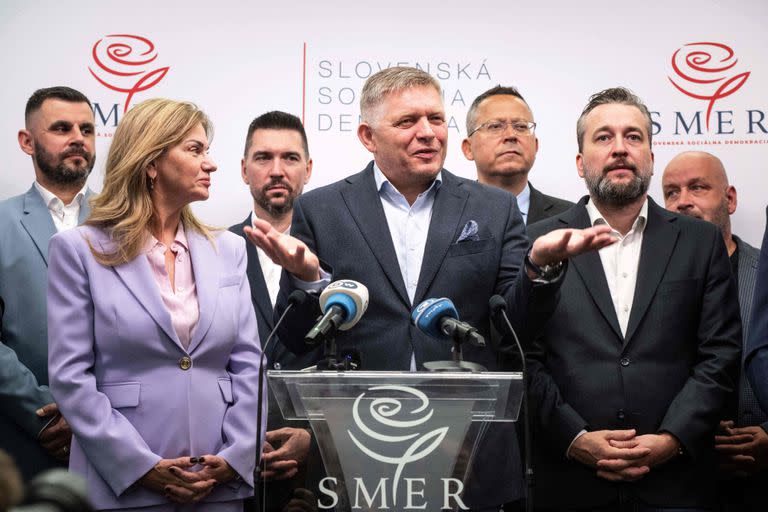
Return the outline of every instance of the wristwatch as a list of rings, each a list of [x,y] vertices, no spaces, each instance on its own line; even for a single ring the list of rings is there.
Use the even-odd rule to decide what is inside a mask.
[[[526,254],[524,261],[525,266],[537,277],[531,279],[535,282],[548,283],[558,277],[563,268],[564,264],[562,260],[554,264],[549,264],[541,266],[535,264],[530,257],[531,251],[529,250]]]

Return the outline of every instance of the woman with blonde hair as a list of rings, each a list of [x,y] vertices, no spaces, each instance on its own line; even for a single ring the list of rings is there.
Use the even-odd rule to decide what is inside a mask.
[[[150,511],[181,510],[242,511],[242,498],[252,495],[257,443],[264,426],[257,424],[259,374],[260,348],[246,272],[245,240],[226,231],[213,231],[195,218],[188,203],[208,199],[211,175],[217,168],[207,153],[212,126],[204,113],[191,103],[156,98],[137,105],[124,116],[114,135],[107,159],[103,190],[92,202],[91,214],[84,226],[53,237],[50,244],[48,303],[50,388],[73,433],[69,469],[85,476],[95,508]]]

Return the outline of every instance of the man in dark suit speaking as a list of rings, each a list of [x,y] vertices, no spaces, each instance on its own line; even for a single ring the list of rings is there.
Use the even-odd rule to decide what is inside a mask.
[[[530,399],[537,422],[536,456],[538,505],[544,510],[602,510],[609,511],[708,510],[716,501],[713,439],[727,396],[734,389],[741,335],[737,296],[722,236],[713,224],[665,211],[646,196],[653,169],[650,115],[645,105],[627,89],[615,88],[593,95],[577,123],[578,144],[577,169],[590,191],[573,209],[530,227],[531,238],[557,229],[609,225],[619,241],[607,248],[572,258],[561,288],[561,300],[535,345],[530,362]]]
[[[417,370],[427,361],[450,359],[450,344],[424,335],[409,322],[412,309],[426,298],[449,297],[455,302],[461,317],[487,336],[489,327],[489,298],[497,292],[506,298],[514,321],[522,330],[529,306],[541,310],[551,309],[565,260],[570,255],[611,243],[605,227],[555,232],[536,242],[530,250],[525,271],[521,271],[528,246],[524,225],[513,196],[507,192],[457,177],[442,168],[446,153],[447,127],[440,85],[426,72],[411,68],[395,67],[376,73],[367,80],[361,94],[361,122],[357,136],[375,158],[363,171],[329,186],[305,193],[295,201],[291,237],[257,221],[254,230],[247,229],[253,241],[285,269],[276,311],[280,312],[288,293],[297,286],[320,287],[334,279],[354,279],[370,289],[370,305],[363,319],[351,330],[337,333],[338,347],[355,347],[361,351],[362,367],[368,370]],[[500,468],[487,468],[486,491],[478,491],[472,508],[491,507],[520,498],[521,486]],[[287,317],[279,334],[281,341],[294,350],[306,350],[303,339],[315,321],[309,302]],[[496,352],[491,346],[481,347],[465,347],[465,359],[496,369]],[[504,462],[506,454],[497,452],[498,459]],[[321,273],[319,258],[327,265]]]

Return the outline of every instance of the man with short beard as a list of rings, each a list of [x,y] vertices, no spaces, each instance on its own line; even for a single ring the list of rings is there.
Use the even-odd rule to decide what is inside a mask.
[[[242,223],[231,226],[229,230],[244,237],[243,227],[254,225],[254,219],[265,220],[280,233],[289,233],[294,201],[302,192],[304,186],[310,179],[312,167],[305,130],[301,122],[296,116],[281,111],[272,111],[255,118],[249,126],[241,168],[243,181],[249,186],[253,202],[253,211]],[[300,486],[295,477],[303,472],[310,445],[310,436],[304,423],[289,424],[283,419],[273,395],[269,393],[268,429],[262,455],[261,480],[270,482],[266,492],[268,503],[266,510],[282,510],[284,502],[292,497],[292,488]],[[275,338],[265,347],[267,339],[274,326],[273,309],[279,288],[282,269],[253,244],[247,243],[248,262],[247,270],[262,346],[270,369],[299,370],[312,364],[321,357],[313,352],[297,357]],[[257,501],[246,503],[246,510],[258,510]]]
[[[609,225],[618,242],[603,249],[571,258],[556,310],[531,348],[529,360],[531,402],[536,429],[537,504],[541,510],[587,510],[647,512],[665,510],[704,511],[716,503],[715,456],[712,440],[728,396],[735,387],[741,335],[737,296],[721,234],[712,224],[667,212],[646,196],[653,169],[651,121],[647,107],[626,88],[612,88],[593,95],[577,122],[577,169],[590,191],[573,209],[529,227],[531,239],[558,228]]]
[[[728,251],[732,273],[737,282],[744,340],[748,335],[760,252],[732,233],[730,218],[737,208],[737,190],[729,182],[722,162],[715,156],[705,152],[691,151],[679,154],[668,163],[662,178],[662,188],[666,209],[710,222],[719,228]],[[719,458],[723,508],[727,511],[740,511],[764,510],[768,477],[768,416],[760,407],[743,370],[739,380],[738,392],[732,395],[727,411],[720,423],[715,442]]]
[[[48,241],[55,233],[79,225],[87,216],[89,191],[86,187],[86,181],[94,165],[95,135],[94,116],[89,100],[80,92],[67,87],[51,87],[36,91],[28,100],[25,111],[25,128],[18,131],[18,140],[22,151],[31,156],[36,181],[26,193],[0,202],[0,293],[4,299],[6,308],[2,329],[0,348],[0,446],[14,457],[26,481],[37,473],[68,461],[71,432],[65,420],[61,417],[48,389],[47,348],[47,321],[46,302]]]

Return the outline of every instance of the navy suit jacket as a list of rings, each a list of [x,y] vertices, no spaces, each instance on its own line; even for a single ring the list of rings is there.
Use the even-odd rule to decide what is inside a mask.
[[[420,370],[424,362],[451,359],[451,343],[431,338],[411,325],[410,315],[413,308],[427,298],[448,297],[455,303],[461,318],[477,328],[489,340],[489,298],[498,292],[507,299],[511,316],[517,327],[523,330],[529,307],[543,309],[553,308],[558,283],[536,287],[520,269],[529,242],[514,196],[505,191],[455,176],[443,169],[441,186],[437,190],[421,269],[413,303],[409,300],[370,163],[366,169],[334,184],[305,193],[294,204],[292,234],[302,240],[332,271],[332,279],[353,279],[367,286],[371,295],[368,310],[354,329],[337,333],[338,348],[354,347],[360,350],[363,370],[409,370],[412,352]],[[483,484],[472,492],[475,498],[469,500],[474,506],[499,504],[520,497],[519,458],[513,429],[492,429],[484,441],[485,446],[496,446],[493,461],[478,462],[476,469]],[[291,350],[306,350],[303,338],[315,321],[309,301],[303,308],[296,308],[279,330],[280,338]],[[489,344],[485,349],[464,345],[464,358],[493,370],[498,368],[498,351]],[[284,273],[276,314],[285,307],[287,294],[292,291],[293,281]],[[477,239],[458,241],[463,228],[472,219],[479,225]],[[501,445],[494,438],[494,430],[499,439],[506,437]]]
[[[622,335],[600,256],[596,251],[572,258],[561,289],[561,300],[530,354],[530,401],[537,424],[534,449],[537,473],[537,504],[544,507],[580,510],[616,503],[624,496],[635,496],[648,504],[672,507],[706,507],[715,502],[713,437],[729,393],[735,390],[741,343],[741,327],[736,289],[721,234],[713,224],[667,212],[649,199],[647,223],[644,230],[634,296],[626,333]],[[597,477],[595,470],[565,457],[569,445],[580,431],[636,429],[639,435],[667,431],[680,441],[686,453],[656,468],[637,482],[619,485]],[[590,225],[585,196],[574,208],[528,228],[532,238],[559,228],[584,228]]]
[[[761,407],[764,411],[768,411],[768,220],[766,228],[762,244],[758,266],[754,297],[750,323],[750,329],[745,346],[745,356],[747,373],[756,396]],[[765,214],[768,219],[768,207]]]
[[[0,447],[11,454],[26,480],[47,469],[62,465],[47,454],[37,442],[37,436],[48,420],[37,417],[35,410],[54,401],[48,388],[46,298],[49,240],[57,232],[51,214],[34,184],[27,192],[0,202],[0,295],[5,301],[5,314],[0,335]],[[89,213],[88,200],[92,192],[88,191],[83,200],[78,219],[82,223]]]

